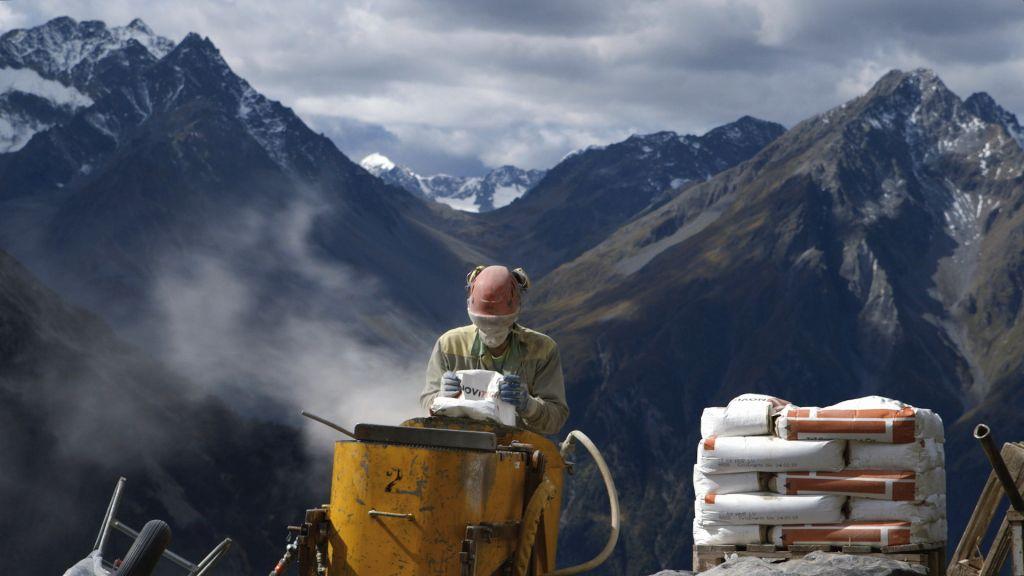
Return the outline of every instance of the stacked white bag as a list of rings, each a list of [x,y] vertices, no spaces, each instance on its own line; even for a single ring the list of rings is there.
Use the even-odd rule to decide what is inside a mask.
[[[722,408],[705,408],[701,423],[702,438],[694,471],[695,511],[694,544],[863,544],[877,546],[940,542],[946,540],[945,486],[942,421],[935,413],[876,396],[852,400],[825,408],[800,408],[768,395],[744,394]]]

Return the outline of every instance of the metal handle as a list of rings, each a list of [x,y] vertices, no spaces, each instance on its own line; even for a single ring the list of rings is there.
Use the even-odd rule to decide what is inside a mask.
[[[358,440],[358,438],[351,432],[337,424],[318,416],[306,411],[302,411],[300,414],[319,423],[323,424],[352,438],[353,439]]]
[[[372,509],[367,513],[372,517],[378,517],[399,518],[406,519],[411,521],[414,520],[414,515],[411,513],[399,513],[379,511]]]

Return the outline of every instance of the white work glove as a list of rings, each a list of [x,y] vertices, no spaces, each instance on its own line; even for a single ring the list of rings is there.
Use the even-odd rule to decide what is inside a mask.
[[[442,375],[441,384],[441,388],[439,393],[441,397],[456,398],[461,392],[461,380],[458,374],[449,370]]]

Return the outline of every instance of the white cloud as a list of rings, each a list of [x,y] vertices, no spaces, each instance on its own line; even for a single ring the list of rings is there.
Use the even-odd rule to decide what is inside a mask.
[[[425,360],[413,352],[429,347],[432,334],[420,325],[380,312],[389,308],[371,277],[353,274],[337,262],[325,263],[313,253],[309,241],[313,226],[323,207],[314,194],[297,197],[280,212],[268,214],[248,212],[224,226],[215,251],[170,254],[160,259],[152,298],[159,317],[156,356],[200,387],[200,392],[212,392],[231,401],[235,409],[253,413],[268,399],[293,411],[291,417],[298,423],[298,410],[303,408],[348,426],[361,422],[395,424],[420,414],[418,399]],[[267,285],[275,277],[287,277],[286,284],[302,286],[299,298],[286,287],[278,287],[286,296],[265,294]],[[327,445],[327,439],[337,436],[319,425],[304,421],[315,445]],[[360,321],[376,327],[368,333],[357,332]],[[366,343],[368,334],[380,342],[383,331],[387,345]],[[356,316],[337,321],[340,309]]]

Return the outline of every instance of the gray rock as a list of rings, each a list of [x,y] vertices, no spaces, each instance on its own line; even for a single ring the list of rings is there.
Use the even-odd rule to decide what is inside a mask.
[[[926,573],[925,567],[880,557],[823,552],[812,552],[800,559],[771,562],[758,558],[734,556],[722,564],[701,574],[707,576],[915,576]],[[664,570],[652,576],[690,576],[692,572]]]

